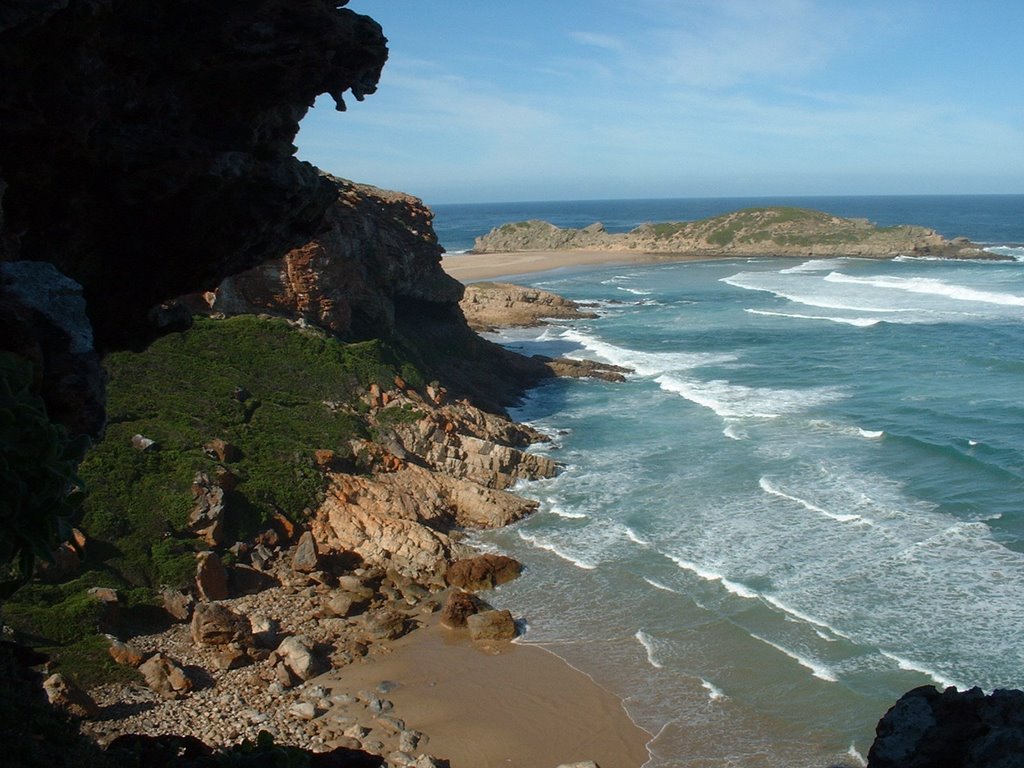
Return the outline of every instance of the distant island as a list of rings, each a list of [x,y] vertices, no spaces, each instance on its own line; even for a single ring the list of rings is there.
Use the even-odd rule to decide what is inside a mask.
[[[964,237],[949,239],[926,227],[904,225],[881,228],[865,219],[845,218],[816,210],[779,206],[750,208],[692,222],[645,223],[626,233],[609,233],[600,222],[579,229],[558,227],[546,221],[534,220],[503,224],[475,241],[473,253],[501,253],[531,251],[604,251],[697,256],[770,256],[819,257],[854,256],[876,258],[889,258],[901,255],[925,257],[979,259],[1002,259]]]

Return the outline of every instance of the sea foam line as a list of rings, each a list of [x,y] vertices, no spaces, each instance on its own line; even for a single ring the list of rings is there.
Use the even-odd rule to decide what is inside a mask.
[[[633,542],[648,549],[652,544],[643,539],[628,526],[623,526],[626,536]]]
[[[824,665],[799,654],[773,642],[757,634],[751,633],[751,637],[764,643],[796,661],[797,663],[811,671],[813,676],[828,682],[838,682],[838,679],[833,671]]]
[[[892,289],[921,294],[936,295],[960,301],[980,302],[1005,306],[1024,306],[1024,297],[1013,294],[986,291],[944,282],[933,278],[906,278],[890,276],[868,277],[856,277],[837,272],[833,272],[825,276],[825,281],[838,283],[864,285],[886,289]]]
[[[557,516],[567,519],[587,519],[588,515],[582,512],[570,511],[563,508],[556,504],[551,505],[548,510],[548,511]]]
[[[586,570],[596,570],[598,566],[579,559],[574,557],[550,542],[541,540],[540,537],[532,536],[521,530],[517,532],[521,539],[536,547],[550,552],[560,558],[569,562],[579,568]]]
[[[961,691],[968,690],[969,686],[945,677],[938,672],[913,661],[881,649],[879,650],[880,655],[893,662],[902,670],[917,672],[925,675],[931,679],[937,684],[943,688],[954,687]]]
[[[725,578],[723,575],[710,571],[682,558],[667,554],[666,556],[682,569],[690,572],[707,581],[720,583],[729,592],[745,599],[756,599],[760,594],[743,585]]]
[[[820,320],[828,321],[858,327],[871,327],[883,321],[878,318],[848,318],[776,312],[764,310],[759,310],[747,307],[744,311],[750,314],[797,319]]]
[[[667,592],[679,595],[683,594],[683,593],[653,579],[643,576],[643,580],[656,589]]]
[[[765,493],[794,502],[809,511],[815,512],[840,522],[863,522],[867,524],[872,524],[857,514],[841,514],[832,512],[799,497],[788,494],[774,486],[766,477],[762,476],[759,481],[759,485]]]
[[[651,637],[641,630],[638,630],[634,636],[640,643],[645,650],[649,664],[656,669],[660,669],[664,667],[656,658],[655,654],[654,643]]]

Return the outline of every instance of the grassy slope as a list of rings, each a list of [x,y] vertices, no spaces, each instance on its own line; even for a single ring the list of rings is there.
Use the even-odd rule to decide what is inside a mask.
[[[347,345],[316,331],[298,330],[282,320],[244,316],[222,320],[198,319],[190,331],[161,338],[143,353],[120,352],[107,358],[109,423],[105,440],[90,451],[80,469],[89,493],[80,525],[91,539],[86,573],[62,585],[33,584],[20,590],[4,607],[5,619],[36,646],[52,654],[85,685],[117,673],[106,657],[106,644],[96,633],[103,623],[102,612],[84,590],[97,585],[118,587],[129,605],[152,603],[152,590],[162,585],[184,586],[194,571],[195,538],[181,530],[192,506],[191,482],[198,470],[214,471],[217,466],[201,449],[211,438],[222,438],[241,449],[241,458],[227,466],[240,480],[233,501],[232,533],[241,538],[256,533],[274,510],[297,520],[316,504],[325,480],[313,465],[313,452],[324,447],[345,456],[350,439],[369,435],[358,396],[371,382],[390,384],[398,370],[411,382],[420,375],[378,340]],[[136,432],[157,441],[160,450],[140,453],[130,443]]]

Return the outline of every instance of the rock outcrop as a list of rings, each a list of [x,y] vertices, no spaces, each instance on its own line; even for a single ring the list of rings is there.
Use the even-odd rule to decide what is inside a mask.
[[[334,189],[334,202],[314,239],[280,257],[228,278],[211,291],[186,299],[189,309],[196,312],[232,314],[270,313],[303,320],[345,338],[374,338],[387,336],[394,332],[396,308],[406,301],[450,306],[460,300],[463,286],[440,269],[442,251],[432,227],[433,214],[418,198],[325,175],[324,182]]]
[[[598,317],[594,313],[584,311],[583,305],[548,291],[506,283],[480,282],[467,285],[460,305],[471,328],[479,332],[494,331],[503,327],[532,327],[540,324],[547,319],[581,319]]]
[[[375,21],[327,0],[221,0],[140,0],[136,2],[24,0],[0,11],[0,160],[3,213],[0,222],[0,259],[48,261],[83,287],[100,349],[140,343],[152,332],[148,310],[163,300],[216,284],[217,280],[302,244],[316,232],[335,196],[333,187],[311,166],[293,158],[298,123],[318,94],[331,93],[341,110],[345,91],[359,100],[374,91],[387,54],[386,40]]]
[[[1001,259],[964,238],[946,239],[933,230],[918,226],[879,227],[863,219],[849,219],[818,211],[788,207],[748,208],[712,218],[689,222],[645,223],[626,233],[609,233],[598,223],[581,229],[563,228],[538,220],[505,224],[476,239],[473,251],[477,253],[540,250],[576,250],[629,251],[706,257],[723,256],[769,256],[827,257],[850,256],[883,258],[904,255],[962,258]]]
[[[1024,692],[1017,690],[997,690],[987,696],[979,687],[961,692],[949,687],[942,694],[932,686],[924,686],[905,693],[878,723],[875,740],[868,755],[868,768],[1015,768],[1024,765]]]

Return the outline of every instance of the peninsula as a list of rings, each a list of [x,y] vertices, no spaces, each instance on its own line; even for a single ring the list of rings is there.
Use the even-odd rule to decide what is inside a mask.
[[[481,254],[551,251],[562,252],[580,251],[698,257],[702,258],[748,256],[830,257],[845,256],[889,258],[901,255],[945,258],[1000,259],[964,237],[947,239],[932,229],[907,225],[880,227],[864,219],[845,218],[819,211],[794,207],[760,207],[740,210],[711,218],[688,222],[644,223],[626,233],[611,233],[599,222],[580,229],[561,228],[544,221],[535,220],[503,224],[476,240],[472,253]]]

